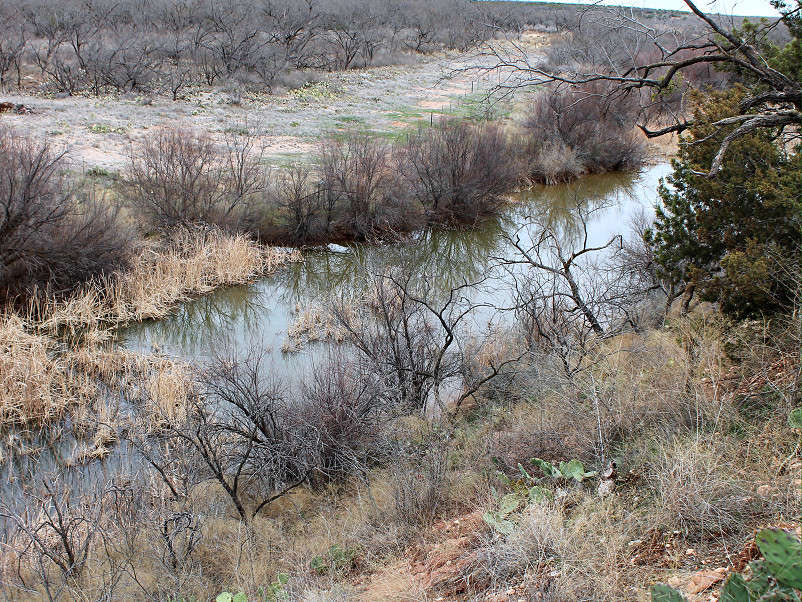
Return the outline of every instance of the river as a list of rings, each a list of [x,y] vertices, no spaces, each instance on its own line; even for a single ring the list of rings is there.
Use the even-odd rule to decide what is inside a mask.
[[[417,274],[427,276],[444,292],[463,282],[473,282],[490,275],[495,258],[512,256],[509,238],[520,232],[524,239],[532,238],[534,231],[529,225],[534,219],[554,223],[568,240],[578,236],[576,206],[592,212],[588,222],[589,246],[603,244],[616,234],[628,235],[631,218],[641,211],[651,212],[656,201],[658,181],[670,171],[668,164],[658,164],[638,174],[613,173],[589,176],[572,184],[556,186],[539,186],[516,194],[505,210],[475,228],[421,232],[405,243],[368,246],[357,244],[305,251],[302,262],[288,265],[272,275],[253,283],[221,289],[181,305],[170,317],[157,321],[151,320],[130,326],[120,333],[120,343],[133,350],[146,352],[153,350],[191,360],[199,360],[229,348],[258,346],[272,350],[275,369],[292,373],[308,365],[315,353],[314,345],[295,353],[283,353],[289,327],[303,309],[323,302],[331,292],[353,291],[361,285],[365,271],[378,270],[403,263]],[[474,292],[474,301],[504,306],[505,274],[496,274]]]

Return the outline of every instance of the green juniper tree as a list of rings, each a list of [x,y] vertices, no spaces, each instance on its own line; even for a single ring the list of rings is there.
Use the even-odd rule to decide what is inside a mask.
[[[673,166],[674,171],[659,189],[661,201],[653,227],[646,232],[646,241],[653,247],[661,275],[670,285],[666,288],[677,296],[682,295],[684,311],[695,292],[704,300],[718,301],[724,313],[736,318],[772,313],[785,308],[792,302],[796,286],[792,276],[799,261],[800,239],[800,167],[798,145],[785,145],[766,128],[740,137],[731,144],[721,169],[714,179],[702,172],[720,148],[714,124],[730,114],[746,95],[742,87],[698,98],[694,126],[685,137]]]
[[[737,319],[768,314],[787,309],[798,295],[800,239],[800,179],[799,128],[759,127],[743,132],[743,123],[750,118],[750,99],[771,95],[770,85],[736,62],[725,66],[728,70],[737,71],[746,83],[721,92],[693,93],[694,115],[681,141],[678,157],[673,162],[674,171],[659,188],[662,205],[657,207],[654,226],[645,232],[645,239],[653,248],[659,273],[668,284],[669,297],[683,296],[683,311],[687,311],[690,300],[696,292],[701,299],[719,302],[724,313]],[[800,31],[798,2],[794,11],[779,1],[778,5],[792,38],[782,49],[761,38],[762,26],[746,21],[735,37],[749,41],[764,60],[767,69],[797,83],[800,79]],[[707,173],[710,164],[719,164],[716,172]],[[725,141],[727,153],[721,153]]]

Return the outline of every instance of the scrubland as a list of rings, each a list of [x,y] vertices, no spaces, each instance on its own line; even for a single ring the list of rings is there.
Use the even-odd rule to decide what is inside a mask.
[[[438,287],[438,274],[417,274],[412,264],[366,267],[358,290],[332,291],[330,298],[300,312],[285,353],[317,345],[320,359],[296,382],[274,372],[268,348],[220,346],[201,362],[122,349],[114,338],[126,323],[164,318],[182,302],[224,286],[252,282],[303,258],[303,249],[335,242],[394,244],[425,228],[472,228],[502,209],[515,188],[568,182],[592,173],[636,170],[650,160],[650,147],[633,125],[648,96],[617,98],[612,89],[594,81],[586,86],[522,93],[504,115],[465,106],[442,117],[404,114],[401,135],[355,126],[304,140],[306,156],[277,162],[255,122],[228,121],[222,131],[182,124],[149,129],[124,141],[112,169],[80,169],[81,155],[47,139],[0,127],[0,209],[0,416],[2,477],[0,501],[0,591],[7,600],[228,600],[352,600],[646,600],[651,583],[668,580],[702,601],[714,590],[691,591],[698,571],[741,572],[757,555],[753,533],[766,524],[798,531],[800,507],[800,384],[798,295],[775,314],[738,320],[678,289],[644,240],[645,223],[597,248],[567,239],[542,216],[532,216],[528,232],[506,237],[510,255],[494,259],[492,270],[506,273],[513,307],[493,307],[512,319],[490,322],[471,298],[472,282]],[[34,99],[62,92],[115,104],[120,93],[151,95],[156,105],[202,94],[231,96],[233,109],[289,87],[296,96],[327,92],[325,72],[368,78],[371,66],[421,61],[485,41],[525,44],[534,31],[553,35],[537,59],[560,65],[587,59],[597,45],[572,30],[571,9],[491,4],[487,23],[468,16],[442,27],[454,10],[408,3],[398,13],[381,3],[356,6],[311,2],[262,7],[239,3],[229,14],[209,4],[151,6],[140,24],[120,7],[101,25],[96,5],[67,6],[48,22],[43,6],[28,4],[18,55],[0,41],[0,83]],[[732,76],[698,69],[687,81],[724,89]],[[149,28],[148,47],[128,45],[138,27]],[[578,203],[575,214],[586,232],[592,206]],[[779,260],[784,277],[798,283],[798,267]],[[3,13],[2,26],[14,31],[15,16]],[[270,37],[292,21],[301,28]]]

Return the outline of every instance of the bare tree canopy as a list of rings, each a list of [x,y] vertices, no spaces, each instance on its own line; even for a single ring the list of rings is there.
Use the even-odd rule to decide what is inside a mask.
[[[799,42],[800,34],[800,0],[772,0],[783,17],[771,20],[763,19],[757,24],[744,20],[740,27],[725,28],[721,16],[714,17],[703,12],[690,0],[684,1],[699,21],[698,27],[680,31],[666,23],[643,17],[633,9],[608,9],[589,8],[582,12],[572,33],[570,56],[556,57],[553,51],[547,59],[527,52],[521,44],[513,40],[504,46],[488,43],[480,51],[498,59],[493,69],[499,71],[499,90],[505,92],[545,84],[567,85],[574,89],[590,88],[589,94],[597,93],[599,82],[606,83],[608,95],[637,95],[649,105],[637,126],[650,138],[681,132],[693,126],[681,102],[676,103],[676,93],[702,87],[694,83],[694,75],[701,67],[733,74],[735,82],[746,84],[750,91],[741,102],[736,113],[714,124],[722,135],[708,174],[710,178],[720,171],[724,155],[732,142],[755,130],[795,131],[800,122]],[[492,68],[475,68],[485,72]]]

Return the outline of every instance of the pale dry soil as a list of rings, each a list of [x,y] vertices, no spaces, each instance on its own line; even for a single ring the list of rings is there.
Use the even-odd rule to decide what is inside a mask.
[[[173,101],[169,96],[73,97],[55,98],[38,95],[6,94],[0,100],[24,105],[30,110],[27,114],[0,113],[0,122],[36,136],[46,136],[68,151],[75,164],[85,170],[99,168],[114,172],[125,168],[130,144],[154,129],[166,127],[186,127],[206,131],[218,138],[244,131],[259,136],[268,163],[286,165],[314,151],[320,138],[332,133],[355,129],[366,130],[391,138],[402,137],[408,128],[431,121],[444,114],[465,115],[498,112],[499,104],[487,104],[485,97],[498,81],[498,73],[459,72],[467,67],[491,65],[492,58],[454,52],[444,52],[420,58],[417,63],[407,66],[390,66],[324,74],[318,83],[279,95],[235,93],[219,88],[193,92],[186,100]],[[518,43],[534,55],[542,50],[549,40],[545,34],[525,33]],[[496,41],[501,46],[510,42]]]

